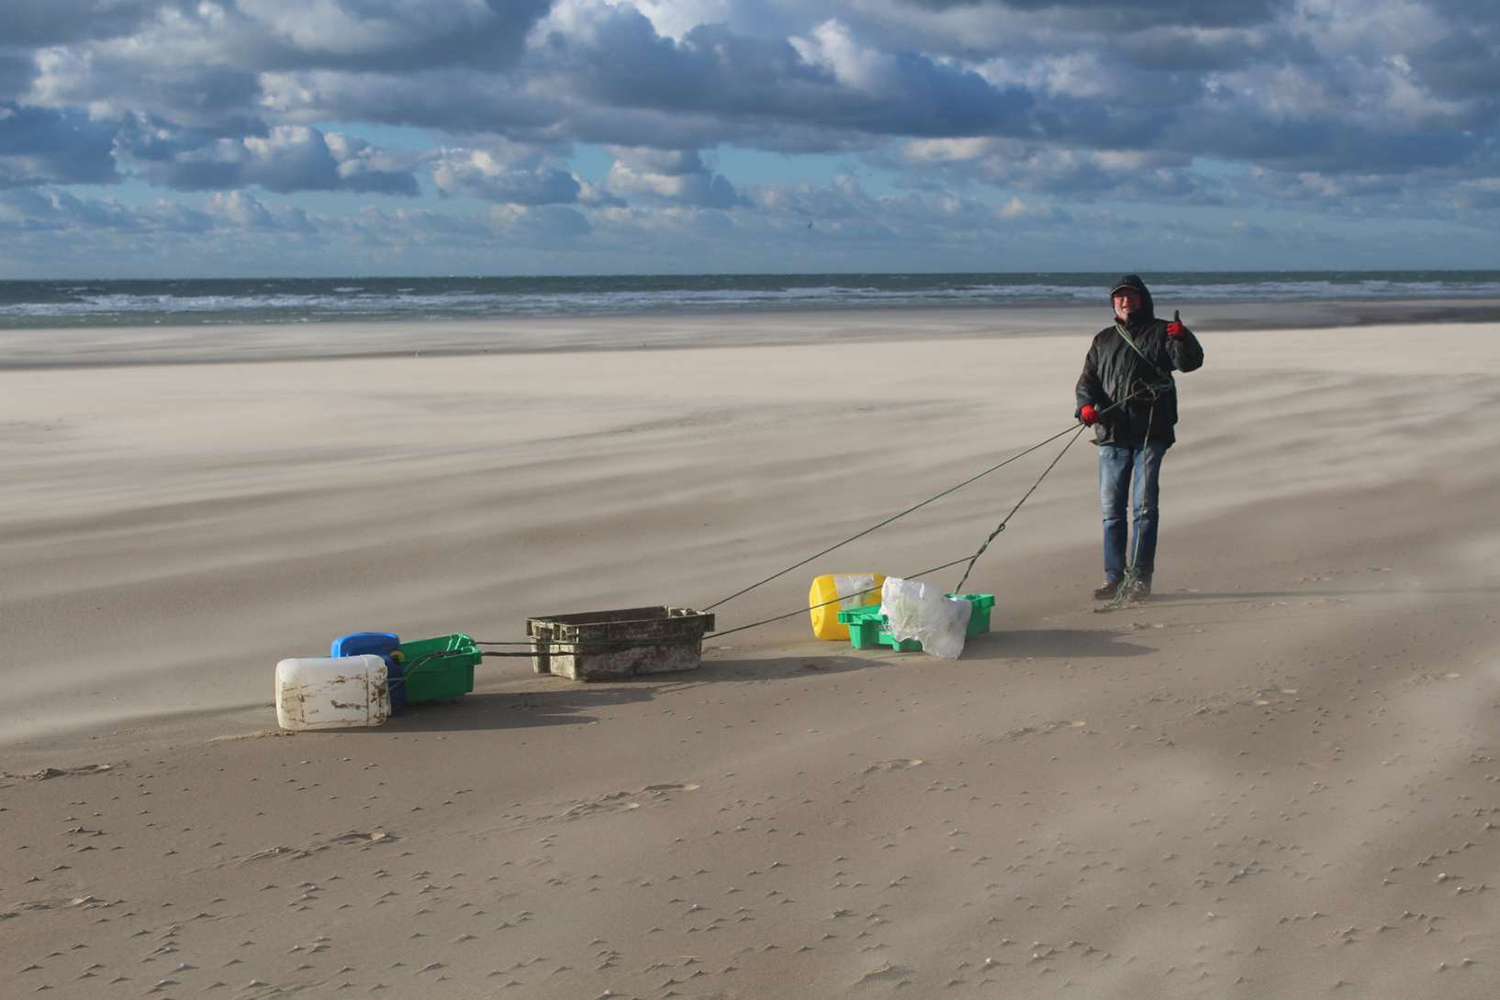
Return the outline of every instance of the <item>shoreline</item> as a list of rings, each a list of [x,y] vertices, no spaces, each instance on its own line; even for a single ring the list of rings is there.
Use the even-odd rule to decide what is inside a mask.
[[[503,318],[480,320],[449,320],[133,326],[36,327],[0,329],[0,371],[153,365],[190,365],[301,360],[340,361],[358,359],[576,353],[838,343],[892,342],[922,338],[911,326],[924,322],[941,329],[932,339],[1004,338],[1018,336],[1083,336],[1107,322],[1107,308],[1060,304],[1006,307],[976,305],[742,310],[721,312]],[[1500,300],[1335,300],[1264,304],[1185,301],[1164,305],[1184,312],[1188,326],[1203,333],[1348,328],[1419,324],[1479,324],[1500,322]],[[722,328],[728,323],[740,324],[736,340]]]

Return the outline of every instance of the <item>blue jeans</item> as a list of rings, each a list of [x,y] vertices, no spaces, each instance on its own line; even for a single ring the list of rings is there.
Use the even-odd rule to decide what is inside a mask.
[[[1100,498],[1103,516],[1103,548],[1106,581],[1117,582],[1123,577],[1128,565],[1133,565],[1141,578],[1149,582],[1153,573],[1159,521],[1158,501],[1160,469],[1167,445],[1159,441],[1148,441],[1141,447],[1099,445]],[[1127,494],[1131,500],[1133,522],[1129,564],[1126,560],[1127,542],[1126,510]]]

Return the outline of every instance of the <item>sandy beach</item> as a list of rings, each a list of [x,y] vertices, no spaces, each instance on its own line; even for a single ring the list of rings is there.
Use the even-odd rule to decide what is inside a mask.
[[[279,735],[271,701],[277,660],[324,654],[332,637],[361,629],[520,641],[527,616],[655,604],[702,607],[1068,428],[1075,377],[1100,310],[1048,310],[1045,316],[978,310],[591,319],[560,340],[556,324],[0,332],[0,629],[6,650],[0,736],[0,959],[8,996],[96,997],[685,998],[1490,998],[1500,993],[1500,482],[1492,416],[1500,410],[1500,321],[1417,323],[1406,313],[1342,326],[1184,312],[1205,345],[1205,368],[1180,378],[1182,424],[1163,471],[1161,546],[1152,602],[1098,614],[1099,516],[1093,447],[1077,442],[979,562],[965,589],[995,594],[994,626],[953,661],[814,640],[804,615],[708,641],[698,671],[592,685],[535,675],[525,659],[486,659],[472,695],[408,710],[378,729]],[[1061,450],[1068,438],[715,611],[721,631],[798,609],[819,572],[907,573],[971,554]]]

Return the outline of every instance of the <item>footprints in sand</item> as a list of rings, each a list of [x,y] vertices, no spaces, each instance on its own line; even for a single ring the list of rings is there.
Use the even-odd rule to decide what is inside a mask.
[[[196,814],[180,806],[218,776],[225,749],[53,780],[16,778],[0,801],[0,822],[46,832],[0,846],[6,870],[0,916],[11,981],[29,996],[267,999],[275,995],[600,1000],[773,996],[931,997],[970,1000],[1010,996],[1271,996],[1294,975],[1310,995],[1371,996],[1399,953],[1422,956],[1398,970],[1412,995],[1491,995],[1492,912],[1500,850],[1500,770],[1494,751],[1437,728],[1386,744],[1385,698],[1450,696],[1479,672],[1415,669],[1374,698],[1375,679],[1342,687],[1274,664],[1214,690],[1184,690],[1175,683],[1042,700],[998,719],[943,703],[932,685],[980,683],[956,671],[904,690],[891,729],[835,740],[822,722],[789,717],[768,724],[763,748],[707,764],[696,744],[659,772],[677,782],[616,783],[606,769],[559,792],[517,765],[448,776],[359,759],[353,740],[246,740],[231,750],[269,754],[270,765],[238,781],[232,817]],[[893,704],[887,674],[864,671],[843,682],[867,705]],[[397,749],[418,738],[480,754],[497,740],[492,734],[397,734]],[[1340,740],[1332,731],[1339,713],[1369,708],[1371,729]]]
[[[233,859],[232,863],[242,866],[279,858],[299,860],[307,859],[321,852],[340,847],[355,847],[363,849],[375,846],[393,844],[400,838],[384,829],[365,832],[351,832],[298,847],[278,845],[267,848]]]
[[[112,771],[116,765],[108,763],[95,763],[68,767],[44,767],[35,771],[19,774],[0,771],[0,788],[10,783],[20,781],[44,781],[59,778],[94,775]]]
[[[922,759],[914,758],[908,759],[897,759],[880,761],[870,764],[858,772],[860,777],[882,772],[900,771],[918,767],[925,763]]]
[[[623,791],[608,793],[589,800],[575,803],[555,816],[540,817],[533,819],[533,824],[550,821],[554,819],[569,821],[596,815],[637,809],[670,801],[674,793],[693,792],[700,788],[700,784],[690,783],[665,783],[648,785],[635,792]]]

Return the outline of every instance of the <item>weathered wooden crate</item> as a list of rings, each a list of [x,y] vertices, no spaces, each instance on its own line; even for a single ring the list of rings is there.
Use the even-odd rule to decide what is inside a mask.
[[[648,607],[532,617],[527,620],[527,636],[532,639],[533,665],[536,674],[552,674],[578,680],[601,680],[695,669],[701,662],[702,636],[714,629],[714,616],[690,608]]]

